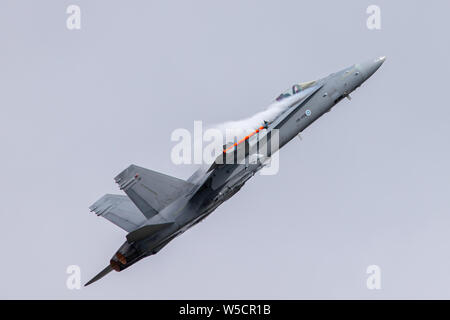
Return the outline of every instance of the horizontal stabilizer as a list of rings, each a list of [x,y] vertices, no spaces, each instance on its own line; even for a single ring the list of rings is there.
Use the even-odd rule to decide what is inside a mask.
[[[140,228],[130,233],[126,236],[127,240],[129,243],[140,240],[144,239],[173,224],[173,222],[169,222],[167,223],[157,224],[147,225]]]
[[[126,231],[131,232],[143,224],[146,220],[146,218],[131,200],[127,196],[121,195],[106,194],[92,205],[88,208],[94,213],[105,218]]]
[[[99,280],[109,273],[113,270],[111,266],[109,265],[98,274],[84,285],[85,286],[87,286],[93,283],[94,282]]]

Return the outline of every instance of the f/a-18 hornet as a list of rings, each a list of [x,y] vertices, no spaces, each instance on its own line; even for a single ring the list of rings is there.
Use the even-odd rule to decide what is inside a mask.
[[[113,270],[120,271],[125,269],[142,259],[158,252],[173,239],[202,220],[237,192],[249,178],[266,165],[272,154],[295,137],[344,98],[350,99],[349,95],[372,75],[386,61],[384,56],[361,63],[356,64],[318,80],[294,85],[275,99],[274,104],[281,106],[279,114],[269,121],[263,121],[249,134],[242,139],[234,141],[223,146],[223,151],[208,168],[198,170],[186,181],[131,164],[114,179],[127,196],[106,194],[90,207],[91,211],[107,219],[127,232],[126,240],[111,259],[108,266],[86,284],[86,286],[98,280]],[[277,149],[271,146],[275,131],[277,138]],[[261,154],[260,149],[265,147],[265,153]],[[249,162],[250,157],[257,158]]]

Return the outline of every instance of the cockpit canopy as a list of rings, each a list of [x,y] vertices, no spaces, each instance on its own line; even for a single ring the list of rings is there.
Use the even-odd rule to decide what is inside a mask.
[[[298,93],[305,89],[310,87],[315,84],[316,81],[311,81],[302,83],[298,84],[294,84],[290,89],[288,89],[279,95],[276,99],[276,101],[280,101],[285,98]]]

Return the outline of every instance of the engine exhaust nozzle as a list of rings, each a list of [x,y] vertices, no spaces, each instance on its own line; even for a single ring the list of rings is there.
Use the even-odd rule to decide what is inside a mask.
[[[121,263],[125,265],[127,262],[127,261],[124,255],[119,252],[118,253],[117,251],[116,256],[120,263]]]
[[[122,271],[121,270],[119,263],[116,261],[111,259],[110,261],[110,265],[112,269],[118,272]]]

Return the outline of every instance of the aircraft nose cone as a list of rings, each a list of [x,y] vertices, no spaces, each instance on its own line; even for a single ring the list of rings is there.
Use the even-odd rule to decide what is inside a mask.
[[[360,72],[364,75],[365,80],[367,79],[378,70],[379,67],[383,64],[387,57],[383,56],[382,57],[378,57],[378,58],[363,62],[364,63],[359,64],[359,68]]]

